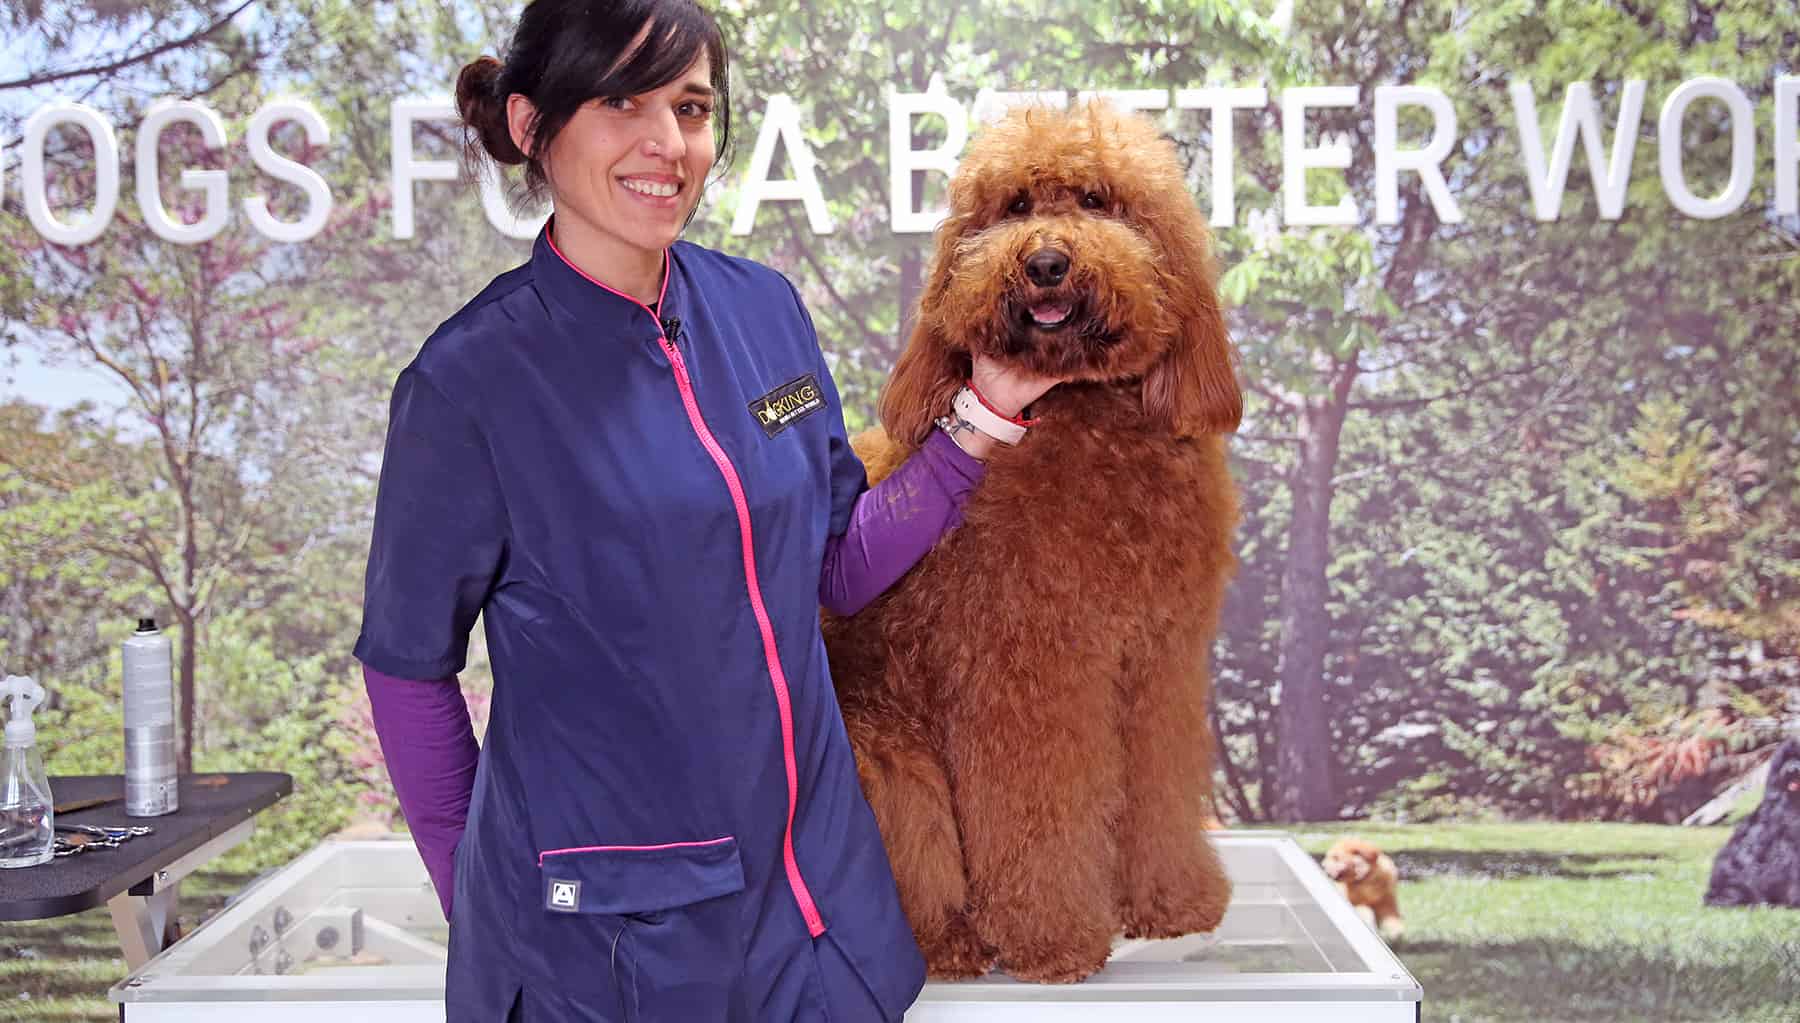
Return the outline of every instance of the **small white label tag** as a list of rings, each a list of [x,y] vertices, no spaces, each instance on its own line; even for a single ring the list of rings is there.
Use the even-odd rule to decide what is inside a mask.
[[[571,912],[577,911],[579,902],[580,881],[552,880],[548,903],[549,909]]]

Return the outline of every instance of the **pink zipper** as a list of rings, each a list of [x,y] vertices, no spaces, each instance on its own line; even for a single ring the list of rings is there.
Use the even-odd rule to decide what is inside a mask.
[[[546,241],[563,262],[586,280],[641,307],[657,325],[659,338],[668,356],[692,428],[719,470],[731,495],[738,519],[748,594],[759,625],[767,665],[779,709],[788,794],[788,806],[783,845],[784,863],[790,887],[812,937],[823,935],[826,927],[800,871],[793,845],[793,823],[797,807],[797,766],[789,688],[779,658],[772,624],[762,600],[755,563],[751,521],[743,488],[730,460],[707,427],[697,404],[683,358],[663,329],[662,320],[643,303],[596,280],[567,259],[556,246],[553,238],[546,230]],[[671,260],[665,249],[665,267],[658,305],[663,301],[672,271]]]
[[[797,803],[797,770],[789,689],[780,663],[772,624],[762,599],[755,565],[750,516],[741,483],[730,461],[707,427],[699,411],[684,361],[674,343],[663,333],[662,340],[671,361],[690,423],[724,478],[734,502],[739,522],[748,592],[761,632],[765,656],[780,712],[788,793],[788,811],[783,844],[784,859],[789,882],[812,937],[822,935],[826,928],[799,869],[793,846],[793,824]]]

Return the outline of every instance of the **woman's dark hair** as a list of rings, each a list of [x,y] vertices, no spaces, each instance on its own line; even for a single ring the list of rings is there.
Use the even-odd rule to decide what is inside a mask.
[[[596,99],[635,96],[658,89],[675,80],[703,54],[709,59],[714,101],[715,168],[728,166],[731,139],[727,49],[715,19],[692,0],[531,0],[524,9],[503,62],[486,55],[462,67],[456,86],[456,105],[465,126],[465,155],[473,165],[484,153],[502,165],[525,164],[525,199],[541,201],[548,185],[541,156],[582,105]],[[507,118],[507,98],[515,92],[526,96],[538,112],[529,136],[529,157],[512,140]],[[652,27],[640,46],[631,48],[646,24]]]

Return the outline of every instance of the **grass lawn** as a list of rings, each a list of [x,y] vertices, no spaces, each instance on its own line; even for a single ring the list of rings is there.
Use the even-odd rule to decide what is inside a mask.
[[[1400,900],[1408,932],[1392,947],[1425,990],[1424,1019],[1438,1023],[1489,1021],[1731,1021],[1735,1023],[1800,1023],[1800,910],[1724,910],[1701,906],[1713,855],[1729,835],[1729,828],[1685,828],[1638,825],[1544,823],[1434,826],[1341,825],[1292,831],[1305,850],[1320,857],[1335,838],[1350,834],[1369,839],[1394,856],[1402,877]]]
[[[28,922],[0,922],[0,1021],[29,1021],[33,1023],[67,1023],[71,1021],[117,1022],[118,1010],[105,993],[127,973],[110,915],[103,907],[64,917]],[[251,874],[199,871],[182,882],[180,915],[184,929],[191,930],[224,906],[227,900],[255,877]]]
[[[1728,835],[1728,828],[1691,829],[1635,825],[1529,824],[1402,826],[1351,824],[1293,830],[1295,836],[1315,857],[1345,833],[1368,838],[1393,854],[1402,872],[1401,902],[1408,932],[1394,950],[1425,988],[1424,1018],[1435,1023],[1503,1021],[1730,1021],[1734,1023],[1800,1023],[1800,910],[1710,910],[1700,904],[1713,855]],[[104,992],[126,973],[107,912],[94,910],[59,920],[0,924],[0,1021],[110,1021],[118,1018]],[[192,923],[217,910],[249,877],[202,872],[183,885],[183,916]]]

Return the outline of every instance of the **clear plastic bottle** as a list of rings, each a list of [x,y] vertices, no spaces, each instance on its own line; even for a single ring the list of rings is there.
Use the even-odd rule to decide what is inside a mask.
[[[0,868],[30,867],[50,860],[54,853],[54,803],[39,749],[31,713],[44,700],[44,689],[27,676],[7,676],[0,686],[0,701],[10,702],[11,715],[5,727],[4,758],[0,765]]]

